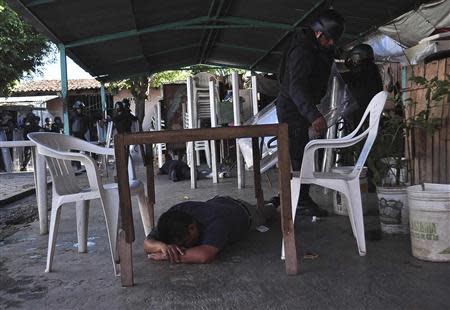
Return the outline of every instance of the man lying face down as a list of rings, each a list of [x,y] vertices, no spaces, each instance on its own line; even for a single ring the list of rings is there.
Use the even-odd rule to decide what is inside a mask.
[[[167,260],[173,263],[210,263],[226,245],[231,244],[243,238],[248,231],[262,225],[269,219],[276,215],[276,207],[271,204],[265,205],[260,209],[246,202],[226,196],[217,196],[205,202],[197,201],[188,201],[177,204],[161,215],[156,228],[149,234],[144,242],[144,250],[152,260]]]

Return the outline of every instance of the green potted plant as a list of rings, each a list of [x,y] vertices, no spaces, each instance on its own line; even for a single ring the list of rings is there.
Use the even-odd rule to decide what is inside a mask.
[[[411,179],[413,184],[419,184],[432,181],[429,176],[433,173],[426,168],[433,165],[429,163],[425,164],[426,160],[432,160],[425,151],[425,144],[431,143],[435,145],[437,141],[433,141],[435,133],[437,133],[445,122],[441,117],[443,114],[443,106],[449,104],[450,75],[447,74],[445,78],[441,79],[434,77],[429,80],[423,77],[415,76],[410,79],[422,94],[416,97],[416,101],[409,98],[405,100],[405,107],[408,111],[406,123],[407,153],[411,170]]]
[[[381,228],[384,233],[408,233],[409,221],[409,217],[406,188],[407,182],[407,162],[405,158],[405,135],[407,123],[404,114],[403,103],[401,99],[401,93],[397,93],[394,97],[389,100],[383,113],[381,120],[377,138],[368,157],[367,164],[369,168],[371,177],[370,180],[376,187],[378,202]]]

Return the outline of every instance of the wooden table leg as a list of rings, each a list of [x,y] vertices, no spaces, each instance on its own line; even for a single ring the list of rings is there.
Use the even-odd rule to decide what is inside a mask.
[[[150,204],[150,211],[152,230],[155,226],[154,215],[154,208],[156,200],[155,199],[154,173],[154,166],[153,159],[154,161],[152,145],[150,144],[151,145],[146,145],[145,149],[146,149],[144,162],[146,167],[147,192],[147,196]]]
[[[118,242],[120,262],[120,269],[121,273],[120,274],[121,278],[122,286],[126,287],[130,287],[134,285],[133,277],[132,254],[132,243],[126,242],[126,235],[124,230],[120,229],[119,231]]]
[[[298,272],[298,267],[293,219],[292,217],[290,183],[290,164],[288,138],[288,129],[287,124],[281,124],[279,127],[278,142],[278,154],[279,176],[280,197],[281,207],[281,221],[285,253],[286,274],[290,275],[296,275]]]
[[[261,187],[260,161],[260,154],[259,143],[258,145],[259,138],[255,137],[257,138],[252,138],[252,143],[253,165],[254,182],[255,190],[255,195],[257,203],[257,208],[262,208],[264,201],[263,193]]]
[[[123,286],[133,286],[133,272],[131,252],[131,245],[135,238],[131,202],[128,173],[128,146],[125,147],[124,140],[122,135],[115,135],[115,152],[117,171],[119,195],[120,204],[121,226],[123,230],[122,236],[123,240],[121,243],[119,250],[119,256],[121,268],[121,277]],[[122,258],[121,254],[124,255]]]

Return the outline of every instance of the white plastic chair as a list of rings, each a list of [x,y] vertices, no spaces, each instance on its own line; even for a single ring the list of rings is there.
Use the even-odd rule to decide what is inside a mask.
[[[51,272],[61,212],[61,207],[65,204],[75,202],[76,206],[78,245],[78,252],[82,253],[87,251],[87,230],[89,202],[94,199],[99,199],[104,213],[107,228],[107,232],[115,274],[117,274],[116,265],[118,259],[116,243],[117,239],[119,208],[119,199],[117,183],[103,184],[100,178],[98,169],[95,161],[91,156],[81,153],[72,152],[72,150],[95,153],[105,155],[114,155],[114,149],[97,146],[77,138],[57,133],[29,133],[28,138],[35,143],[39,154],[45,156],[52,178],[52,204],[49,235],[46,272]],[[145,232],[149,233],[153,225],[153,210],[151,210],[144,192],[143,184],[134,178],[133,167],[130,159],[131,174],[130,187],[132,194],[137,195]],[[89,188],[80,188],[70,161],[79,161],[85,166],[89,184]]]
[[[200,166],[200,151],[204,151],[206,160],[208,167],[212,168],[211,167],[211,152],[208,140],[202,140],[200,141],[194,141],[194,149],[196,153],[196,166]],[[183,128],[185,129],[189,129],[189,123],[188,118],[189,120],[189,115],[186,113],[184,113],[183,120]],[[190,166],[191,165],[190,160],[191,156],[187,153],[188,162],[188,166]]]
[[[343,138],[335,139],[321,139],[310,141],[305,147],[300,176],[294,176],[291,181],[292,212],[294,220],[297,207],[301,184],[315,184],[341,192],[347,199],[349,203],[348,213],[352,229],[357,242],[359,254],[363,257],[366,253],[366,248],[362,207],[359,176],[372,146],[377,135],[380,117],[386,101],[387,96],[387,92],[382,91],[373,97],[356,129],[351,133]],[[357,161],[352,171],[348,174],[344,174],[333,172],[316,172],[314,156],[316,150],[323,148],[344,148],[349,147],[367,138]],[[362,133],[358,134],[364,123],[367,117],[369,117],[369,126]]]
[[[129,181],[130,191],[131,195],[137,197],[138,203],[143,224],[144,230],[146,237],[150,232],[154,225],[154,212],[153,208],[150,208],[148,198],[145,193],[144,184],[136,178],[134,163],[131,154],[135,146],[130,146],[130,154],[128,164]],[[114,140],[115,131],[112,120],[111,122],[108,122],[107,132],[106,147],[113,149],[111,147]],[[139,132],[139,123],[137,120],[132,122],[131,131],[134,132]],[[108,160],[108,155],[105,156],[106,165]],[[108,171],[106,166],[106,172]],[[114,150],[113,153],[114,156]]]

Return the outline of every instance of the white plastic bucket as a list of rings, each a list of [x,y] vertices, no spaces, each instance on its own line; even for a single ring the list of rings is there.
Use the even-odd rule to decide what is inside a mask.
[[[424,260],[438,262],[450,262],[450,185],[425,183],[423,187],[421,185],[411,186],[407,188],[408,200],[410,215],[410,228],[412,249],[412,253],[414,257]]]
[[[335,191],[333,193],[333,205],[334,213],[339,215],[348,216],[348,209],[347,211],[348,203],[347,198],[339,192]],[[360,188],[362,196],[362,200],[363,214],[367,214],[367,204],[363,202],[365,201],[365,196],[368,192],[367,168],[367,167],[363,167],[360,174]],[[343,174],[349,174],[353,170],[354,166],[343,166],[339,167],[333,167],[330,171]]]
[[[381,230],[385,233],[392,234],[405,233],[409,233],[409,213],[407,195],[406,187],[377,187],[378,204],[380,217]]]

